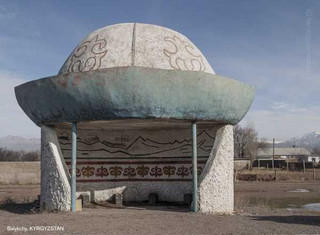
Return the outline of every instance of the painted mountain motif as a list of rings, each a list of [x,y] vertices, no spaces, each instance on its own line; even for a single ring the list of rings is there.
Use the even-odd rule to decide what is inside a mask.
[[[170,157],[179,156],[190,156],[192,152],[192,147],[191,138],[189,139],[176,140],[168,142],[162,142],[156,141],[152,139],[141,136],[139,136],[132,141],[127,144],[121,143],[115,143],[100,139],[97,135],[89,138],[78,138],[78,145],[77,150],[82,155],[88,156],[92,156],[107,155],[111,157],[114,156],[133,156],[137,157],[141,156],[166,156]],[[198,148],[198,156],[208,156],[210,153],[214,142],[214,138],[206,130],[202,130],[197,136]],[[63,136],[59,136],[59,142],[62,149],[65,153],[69,153],[71,150],[71,141],[69,137]]]

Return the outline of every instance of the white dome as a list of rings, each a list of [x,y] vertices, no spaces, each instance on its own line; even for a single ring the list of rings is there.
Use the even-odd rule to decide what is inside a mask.
[[[202,71],[208,73],[215,74],[211,66],[198,48],[187,38],[183,35],[170,29],[154,25],[135,23],[126,23],[108,26],[97,30],[88,35],[74,50],[68,58],[60,70],[59,74],[78,72],[82,72],[114,67],[133,66],[146,67],[173,70]]]

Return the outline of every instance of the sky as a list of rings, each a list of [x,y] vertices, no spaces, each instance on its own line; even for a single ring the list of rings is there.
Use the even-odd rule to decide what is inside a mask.
[[[14,93],[14,87],[25,82],[44,77],[56,75],[66,59],[76,46],[87,34],[101,27],[118,23],[133,22],[154,24],[170,28],[187,36],[203,53],[217,74],[233,78],[256,87],[255,99],[247,115],[241,122],[242,126],[253,125],[257,130],[261,138],[284,140],[320,129],[320,0],[219,0],[196,0],[135,0],[102,0],[78,1],[64,0],[58,1],[0,0],[0,136],[14,135],[26,137],[40,137],[40,130],[23,112],[17,104]]]

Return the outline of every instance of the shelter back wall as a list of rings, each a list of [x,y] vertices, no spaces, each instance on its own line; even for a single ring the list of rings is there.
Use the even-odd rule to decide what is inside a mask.
[[[93,129],[89,130],[79,129],[77,132],[77,190],[83,191],[90,190],[99,190],[125,186],[128,188],[124,192],[125,200],[134,201],[146,200],[149,192],[157,192],[161,200],[175,201],[179,201],[183,200],[183,194],[191,192],[192,168],[192,148],[191,129],[167,129],[145,130],[113,130]],[[207,129],[198,129],[198,175],[203,170],[214,143],[217,128],[211,128]],[[62,152],[67,165],[70,171],[71,165],[71,131],[67,129],[56,129],[56,131]]]

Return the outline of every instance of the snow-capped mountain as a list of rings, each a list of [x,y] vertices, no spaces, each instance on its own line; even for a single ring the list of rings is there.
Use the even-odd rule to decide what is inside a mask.
[[[0,148],[5,148],[9,150],[24,151],[28,152],[31,151],[40,151],[40,139],[38,138],[26,138],[18,136],[7,136],[5,137],[0,137]]]
[[[297,147],[307,147],[309,148],[320,147],[320,131],[313,131],[315,132],[308,133],[301,136],[295,137],[283,142],[277,145],[280,147],[291,147],[294,145]]]

